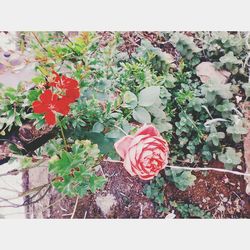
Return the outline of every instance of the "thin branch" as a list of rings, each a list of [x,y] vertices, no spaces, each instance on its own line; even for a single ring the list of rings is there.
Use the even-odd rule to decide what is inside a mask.
[[[116,127],[118,129],[127,136],[128,135],[123,129],[116,125],[113,126]]]
[[[243,176],[250,176],[250,173],[244,173],[236,171],[235,171],[224,169],[208,167],[201,168],[203,167],[190,167],[180,166],[166,165],[167,168],[182,170],[195,171],[215,171],[220,172],[233,174]],[[123,161],[111,160],[102,160],[105,162],[119,163],[123,163]]]
[[[24,172],[31,169],[38,167],[41,167],[39,166],[47,160],[45,159],[41,160],[41,161],[37,163],[32,166],[25,168],[18,169],[16,168],[9,171],[5,173],[1,174],[0,173],[0,177],[2,177],[12,175],[14,176]]]
[[[17,204],[10,201],[10,199],[2,198],[1,199],[6,202],[7,202],[12,205],[4,205],[0,206],[0,208],[4,208],[11,207],[16,208],[24,206],[28,206],[32,204],[36,203],[42,200],[46,195],[49,191],[51,187],[51,184],[49,184],[48,188],[46,190],[41,197],[40,197],[36,200],[32,201],[28,201],[28,200],[25,201],[21,204]],[[47,185],[39,188],[41,189],[34,195],[31,197],[33,198],[39,194]],[[17,196],[16,198],[18,198]]]
[[[215,171],[220,172],[233,174],[243,176],[250,176],[250,173],[244,173],[236,171],[229,170],[225,169],[214,168],[210,167],[200,168],[202,167],[194,167],[196,168],[190,167],[185,167],[179,166],[167,165],[166,167],[173,169],[185,170],[194,171],[194,170],[197,171]]]
[[[74,209],[71,216],[71,219],[73,219],[76,211],[79,199],[79,196],[77,196],[75,204]]]
[[[48,51],[43,45],[35,33],[36,32],[31,32],[32,34],[35,38],[38,43],[42,48],[44,51],[48,52]]]

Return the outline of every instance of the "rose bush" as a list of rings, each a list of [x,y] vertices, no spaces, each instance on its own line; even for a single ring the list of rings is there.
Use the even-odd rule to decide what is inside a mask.
[[[169,150],[167,142],[162,138],[158,130],[154,126],[150,125],[145,125],[139,129],[134,136],[128,135],[122,138],[118,141],[114,145],[117,152],[124,161],[124,166],[127,171],[133,176],[137,175],[140,179],[145,180],[149,180],[154,178],[158,174],[160,170],[164,169],[168,161],[168,154]]]

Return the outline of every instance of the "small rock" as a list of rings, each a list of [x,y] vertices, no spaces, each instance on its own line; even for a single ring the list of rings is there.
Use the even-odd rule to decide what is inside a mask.
[[[240,165],[238,165],[237,168],[238,170],[242,170],[242,166]]]
[[[223,212],[225,211],[225,207],[222,205],[220,205],[217,209],[218,211]]]
[[[105,196],[100,196],[102,195],[97,196],[96,201],[97,206],[100,208],[104,215],[108,215],[113,205],[115,205],[117,203],[115,198],[112,194],[108,194]]]
[[[225,197],[221,200],[224,202],[227,202],[228,200],[229,199]]]

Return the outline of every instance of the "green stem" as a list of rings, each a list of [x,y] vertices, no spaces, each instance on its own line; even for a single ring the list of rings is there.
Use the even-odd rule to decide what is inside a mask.
[[[59,126],[60,126],[61,133],[64,143],[64,144],[66,151],[68,147],[64,132],[61,122],[59,122]]]

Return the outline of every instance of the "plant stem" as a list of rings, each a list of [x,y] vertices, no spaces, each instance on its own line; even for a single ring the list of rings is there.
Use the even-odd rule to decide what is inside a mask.
[[[68,147],[64,132],[61,122],[59,122],[59,126],[60,126],[61,133],[64,143],[64,144],[66,151]]]
[[[113,126],[116,127],[118,129],[127,136],[128,134],[120,127],[116,125]]]

